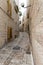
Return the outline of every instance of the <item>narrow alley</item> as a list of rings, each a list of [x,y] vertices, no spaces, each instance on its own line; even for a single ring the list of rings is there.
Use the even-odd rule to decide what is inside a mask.
[[[43,65],[43,0],[0,0],[0,65]]]
[[[18,38],[17,38],[13,41],[4,46],[1,50],[0,48],[0,65],[33,65],[32,56],[31,52],[28,48],[30,44],[29,42],[29,38],[27,33],[25,32],[20,32],[20,34]],[[27,54],[26,51],[29,51]],[[29,53],[30,53],[30,54],[29,55]]]

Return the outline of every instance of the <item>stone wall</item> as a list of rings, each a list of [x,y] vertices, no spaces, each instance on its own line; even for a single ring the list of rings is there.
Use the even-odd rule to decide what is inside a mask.
[[[32,6],[31,5],[29,13],[30,17],[30,29],[31,35],[32,47],[33,54],[34,62],[35,65],[43,65],[43,0],[30,0],[30,2]]]
[[[2,7],[0,8],[0,48],[5,44],[5,42],[7,42],[7,28],[10,27],[12,28],[12,39],[14,39],[15,35],[18,35],[19,30],[18,30],[18,24],[17,24],[19,20],[19,17],[18,14],[17,15],[12,4],[12,17],[14,20],[11,19],[10,17],[6,14],[7,13],[7,0],[4,0],[4,1],[3,0],[0,0],[0,7]],[[5,11],[6,13],[3,12]],[[1,9],[1,8],[3,8]],[[2,9],[4,9],[2,10]],[[5,10],[3,11],[3,10]]]

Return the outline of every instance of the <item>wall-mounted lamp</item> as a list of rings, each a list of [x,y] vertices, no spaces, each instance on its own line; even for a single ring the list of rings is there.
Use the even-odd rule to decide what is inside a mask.
[[[13,1],[14,5],[14,8],[17,14],[19,14],[19,16],[22,16],[22,12],[18,10],[20,9],[19,8],[15,1],[16,0]]]
[[[20,11],[18,12],[19,16],[22,16],[22,12]]]
[[[20,9],[18,7],[17,4],[14,8],[17,14],[18,12],[19,16],[22,16],[22,12],[18,10]]]
[[[24,3],[21,3],[21,7],[26,8],[31,7],[31,5],[25,7]]]

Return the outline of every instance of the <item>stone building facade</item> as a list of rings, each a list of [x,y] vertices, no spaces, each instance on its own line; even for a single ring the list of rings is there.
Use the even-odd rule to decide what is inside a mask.
[[[28,0],[27,2],[28,6],[30,3],[31,7],[27,8],[27,12],[29,16],[28,21],[26,17],[25,20],[22,24],[21,27],[23,27],[23,30],[27,32],[27,26],[29,23],[29,30],[30,40],[32,48],[32,50],[31,48],[33,56],[34,64],[35,65],[43,65],[43,0],[29,0],[31,1]],[[24,27],[23,25],[24,23]]]
[[[29,23],[30,27],[30,34],[32,45],[32,49],[34,61],[34,65],[43,65],[43,0],[30,0],[31,5],[32,5],[29,10],[29,15],[30,19]]]
[[[16,13],[16,11],[15,12],[14,5],[13,5],[13,0],[9,0],[10,3],[10,6],[11,8],[10,8],[10,11],[8,12],[8,6],[9,6],[9,3],[7,3],[8,2],[8,0],[0,0],[0,49],[7,42],[14,39],[16,37],[16,35],[18,35],[19,34],[19,30],[18,30],[19,15]],[[11,2],[12,2],[12,5]],[[9,14],[10,13],[10,14]]]

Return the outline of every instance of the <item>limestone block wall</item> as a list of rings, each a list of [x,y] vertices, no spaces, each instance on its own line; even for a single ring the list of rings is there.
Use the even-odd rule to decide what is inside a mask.
[[[32,49],[34,61],[34,65],[43,65],[43,0],[30,0],[30,2],[32,6],[31,6],[29,11],[30,19],[30,30],[32,43]]]
[[[12,28],[12,39],[14,39],[15,35],[18,35],[19,31],[18,31],[18,21],[19,21],[19,17],[18,14],[16,14],[15,10],[13,9],[13,5],[12,5],[12,12],[13,14],[12,14],[12,17],[14,20],[10,19],[10,17],[8,15],[6,15],[6,13],[4,13],[2,10],[3,9],[4,11],[7,12],[7,0],[0,0],[0,7],[2,7],[0,8],[0,48],[5,44],[5,42],[7,42],[7,28],[10,27]],[[1,8],[3,8],[1,9]]]
[[[7,29],[8,27],[12,27],[12,29],[14,25],[11,23],[13,23],[5,13],[3,13],[3,12],[0,8],[0,46],[6,42],[7,42]],[[14,32],[13,33],[14,35]]]
[[[18,25],[19,19],[19,15],[15,12],[14,5],[14,0],[10,0],[10,1],[12,8],[12,18],[13,18],[16,25],[17,25],[16,28],[19,28],[17,27]],[[7,5],[7,1],[9,0],[3,0],[5,1],[1,0],[0,1],[0,8],[1,6],[6,13],[7,11],[7,7],[8,9]],[[19,1],[18,0],[18,2],[19,2]]]

